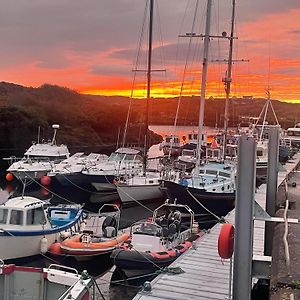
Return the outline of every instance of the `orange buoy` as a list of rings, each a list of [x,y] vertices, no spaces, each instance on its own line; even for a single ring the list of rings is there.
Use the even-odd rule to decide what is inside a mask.
[[[59,242],[55,242],[57,243],[54,243],[49,247],[48,252],[52,254],[56,254],[57,255],[62,254],[61,244]]]
[[[224,259],[226,259],[231,258],[233,253],[234,247],[234,226],[231,224],[225,223],[227,224],[223,224],[221,229],[220,232],[218,240],[218,252],[220,257]]]
[[[51,178],[50,177],[45,175],[46,176],[42,176],[41,180],[41,184],[46,186],[50,185],[51,181]]]
[[[12,181],[14,179],[14,175],[11,173],[7,173],[6,176],[6,180],[8,181]]]
[[[49,190],[44,187],[42,187],[40,191],[41,191],[41,194],[45,196],[49,195],[50,191],[49,193]]]
[[[5,188],[5,190],[9,193],[13,191],[13,187],[9,184],[7,184]]]

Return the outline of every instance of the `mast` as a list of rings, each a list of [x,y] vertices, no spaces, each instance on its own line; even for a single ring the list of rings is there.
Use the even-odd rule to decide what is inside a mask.
[[[197,155],[197,159],[196,166],[197,168],[200,164],[201,160],[201,151],[202,137],[203,131],[204,115],[205,101],[206,83],[207,79],[208,61],[209,46],[210,38],[210,26],[211,14],[212,0],[207,0],[206,24],[205,27],[204,45],[203,58],[203,62],[202,77],[201,86],[200,107],[199,117],[198,130]]]
[[[225,78],[223,79],[225,86],[226,98],[225,102],[224,123],[224,128],[223,147],[223,151],[222,156],[224,161],[225,159],[225,154],[227,141],[228,121],[228,109],[230,93],[232,78],[232,66],[233,58],[232,60],[233,52],[234,28],[235,12],[235,0],[232,0],[232,10],[231,27],[231,31],[229,41],[229,51],[228,62],[228,66]]]
[[[144,147],[144,161],[143,172],[145,176],[146,171],[147,155],[148,146],[149,142],[148,130],[149,122],[149,104],[151,95],[150,90],[151,92],[151,78],[152,50],[152,46],[153,24],[153,16],[154,4],[154,0],[150,0],[149,17],[149,27],[148,46],[148,50],[147,71],[147,89],[146,110],[145,122]]]

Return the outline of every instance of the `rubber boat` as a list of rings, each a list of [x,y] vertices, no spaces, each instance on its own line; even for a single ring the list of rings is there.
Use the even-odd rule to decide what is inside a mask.
[[[54,243],[49,250],[50,254],[59,254],[71,256],[79,261],[91,259],[97,256],[111,253],[116,247],[120,245],[129,238],[129,234],[124,232],[119,232],[119,228],[120,210],[115,204],[104,204],[99,210],[98,214],[90,216],[86,219],[86,227],[82,230],[74,235],[60,242]],[[107,213],[102,212],[108,207],[112,207],[114,211]]]
[[[128,274],[132,274],[137,275],[131,270],[153,272],[165,267],[172,263],[178,257],[192,247],[194,241],[200,238],[201,234],[197,223],[194,219],[194,213],[188,206],[180,204],[174,204],[164,203],[155,210],[151,218],[143,222],[138,222],[132,225],[130,232],[131,235],[129,241],[125,242],[112,252],[111,257],[116,267],[124,271],[126,275],[130,277]],[[182,220],[183,213],[185,217],[188,221],[184,224]],[[164,210],[164,214],[159,214]],[[187,213],[190,217],[186,217]]]

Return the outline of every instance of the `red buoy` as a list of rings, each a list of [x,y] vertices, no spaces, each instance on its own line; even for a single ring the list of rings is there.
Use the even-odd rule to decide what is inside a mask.
[[[50,177],[45,175],[46,176],[42,176],[41,180],[41,184],[46,186],[50,185],[51,181],[51,178]]]
[[[5,190],[9,193],[13,191],[13,187],[9,184],[7,184],[5,188]]]
[[[55,242],[57,243],[53,243],[52,246],[51,244],[48,250],[49,253],[58,255],[63,253],[62,252],[61,246],[59,242]]]
[[[7,173],[6,176],[6,180],[8,181],[12,181],[14,179],[14,175],[11,173]]]
[[[42,195],[46,196],[49,195],[50,191],[49,193],[49,190],[44,187],[43,186],[40,190]]]
[[[221,228],[218,240],[218,252],[220,257],[224,259],[226,259],[231,258],[233,253],[234,247],[234,226],[231,224],[225,223],[227,224],[223,224]]]

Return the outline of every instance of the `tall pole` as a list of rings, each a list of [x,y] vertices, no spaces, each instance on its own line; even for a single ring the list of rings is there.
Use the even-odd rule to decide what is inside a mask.
[[[276,208],[277,191],[278,175],[278,171],[279,161],[278,157],[279,153],[279,126],[270,128],[269,132],[268,151],[268,161],[267,178],[266,201],[266,211],[271,217],[275,216]],[[273,222],[266,222],[265,227],[265,237],[264,254],[268,256],[272,256],[272,252],[273,234],[274,226]]]
[[[208,61],[209,48],[210,38],[210,30],[211,14],[212,0],[207,0],[206,24],[205,29],[204,44],[203,59],[202,78],[201,85],[200,108],[199,117],[197,146],[198,144],[197,151],[197,161],[196,166],[199,167],[201,160],[201,148],[203,131],[204,115],[205,104],[206,84],[207,79]]]
[[[231,88],[232,76],[232,63],[233,57],[232,59],[233,53],[233,49],[234,31],[235,11],[235,5],[236,1],[232,0],[232,11],[231,26],[231,30],[229,42],[229,49],[228,64],[227,73],[224,79],[226,97],[225,102],[224,124],[224,128],[223,147],[223,159],[225,159],[225,154],[227,141],[228,121],[228,111],[230,92]]]
[[[144,149],[144,164],[143,171],[145,176],[146,171],[147,155],[148,146],[149,142],[148,130],[149,122],[149,105],[151,94],[151,76],[152,56],[152,45],[153,25],[153,16],[154,4],[154,0],[150,0],[149,19],[149,26],[148,47],[148,51],[147,72],[147,89],[146,110],[145,124]]]
[[[256,143],[254,138],[243,135],[239,138],[238,153],[237,178],[236,206],[235,209],[235,230],[233,282],[233,300],[251,300],[252,268],[253,240],[253,213],[255,190],[255,180],[256,174],[255,170],[256,158]]]

